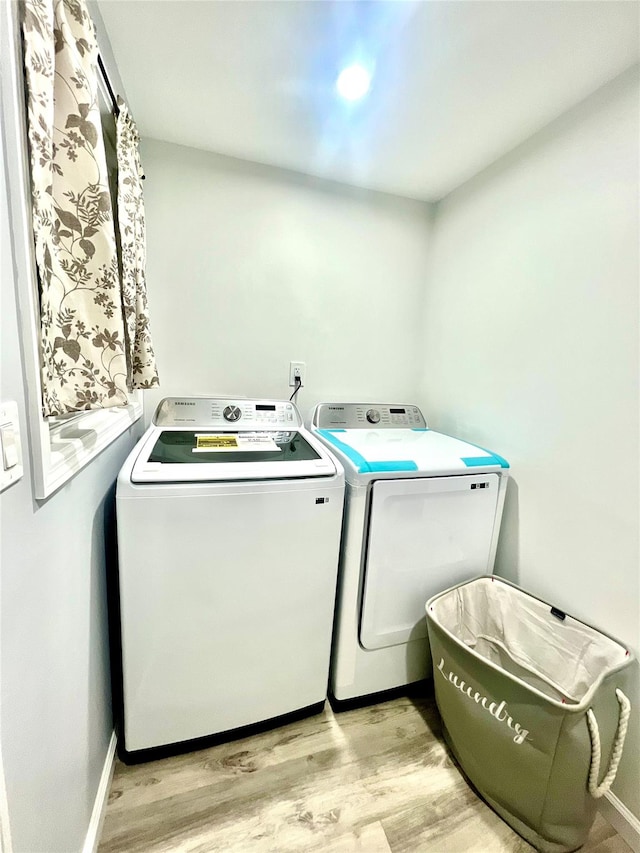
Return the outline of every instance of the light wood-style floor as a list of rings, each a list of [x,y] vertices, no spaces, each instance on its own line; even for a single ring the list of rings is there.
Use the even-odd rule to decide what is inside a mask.
[[[130,767],[117,762],[99,852],[182,853],[309,853],[422,853],[522,853],[533,849],[488,808],[467,785],[442,743],[438,713],[429,694],[397,698],[385,703],[335,714],[327,702],[323,713],[265,733],[185,755]],[[629,848],[608,823],[598,816],[583,853],[628,853]]]

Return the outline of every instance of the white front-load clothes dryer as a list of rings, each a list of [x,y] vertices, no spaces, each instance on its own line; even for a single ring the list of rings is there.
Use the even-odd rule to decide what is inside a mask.
[[[459,582],[493,570],[509,467],[504,458],[468,443],[429,429],[417,405],[339,403],[318,403],[311,416],[311,429],[343,464],[346,478],[345,508],[330,680],[330,695],[334,704],[397,688],[427,678],[432,672],[424,607],[428,597]]]
[[[118,477],[116,505],[119,566],[118,579],[123,699],[120,750],[125,760],[143,760],[159,748],[187,749],[210,735],[237,734],[239,729],[322,708],[327,690],[344,490],[344,471],[319,440],[305,430],[295,405],[284,401],[207,398],[168,398],[159,405],[152,424],[127,459]]]

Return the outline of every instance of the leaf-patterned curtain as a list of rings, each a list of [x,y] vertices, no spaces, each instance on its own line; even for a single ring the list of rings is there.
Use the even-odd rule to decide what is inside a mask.
[[[139,136],[136,125],[124,101],[118,98],[119,113],[117,119],[118,201],[118,215],[122,268],[122,295],[125,324],[125,337],[129,388],[149,388],[159,384],[149,326],[145,274],[146,246],[145,221],[142,182],[144,177],[139,154]]]
[[[94,28],[84,0],[23,0],[23,35],[29,144],[31,161],[33,223],[40,289],[43,415],[58,415],[88,409],[123,405],[128,403],[124,319],[113,216],[98,101],[97,46]]]

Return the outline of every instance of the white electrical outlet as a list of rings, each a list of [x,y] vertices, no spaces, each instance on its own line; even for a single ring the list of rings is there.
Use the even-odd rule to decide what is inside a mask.
[[[305,379],[305,370],[306,366],[304,362],[291,361],[289,369],[289,387],[295,387],[299,379],[300,384],[304,385]]]

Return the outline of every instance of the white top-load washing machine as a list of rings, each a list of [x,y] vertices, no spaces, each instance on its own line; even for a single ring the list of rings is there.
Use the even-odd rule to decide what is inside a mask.
[[[119,475],[116,499],[123,706],[122,753],[127,760],[141,760],[149,750],[192,741],[292,714],[320,710],[326,698],[344,492],[344,471],[319,440],[306,430],[293,403],[267,400],[203,398],[168,398],[159,405],[152,424],[128,457]]]
[[[331,700],[345,701],[398,687],[429,677],[431,669],[424,605],[430,596],[470,577],[492,572],[508,475],[508,463],[499,456],[471,444],[431,430],[417,406],[401,404],[320,403],[312,413],[311,429],[331,450],[345,467],[346,495],[330,681]]]

